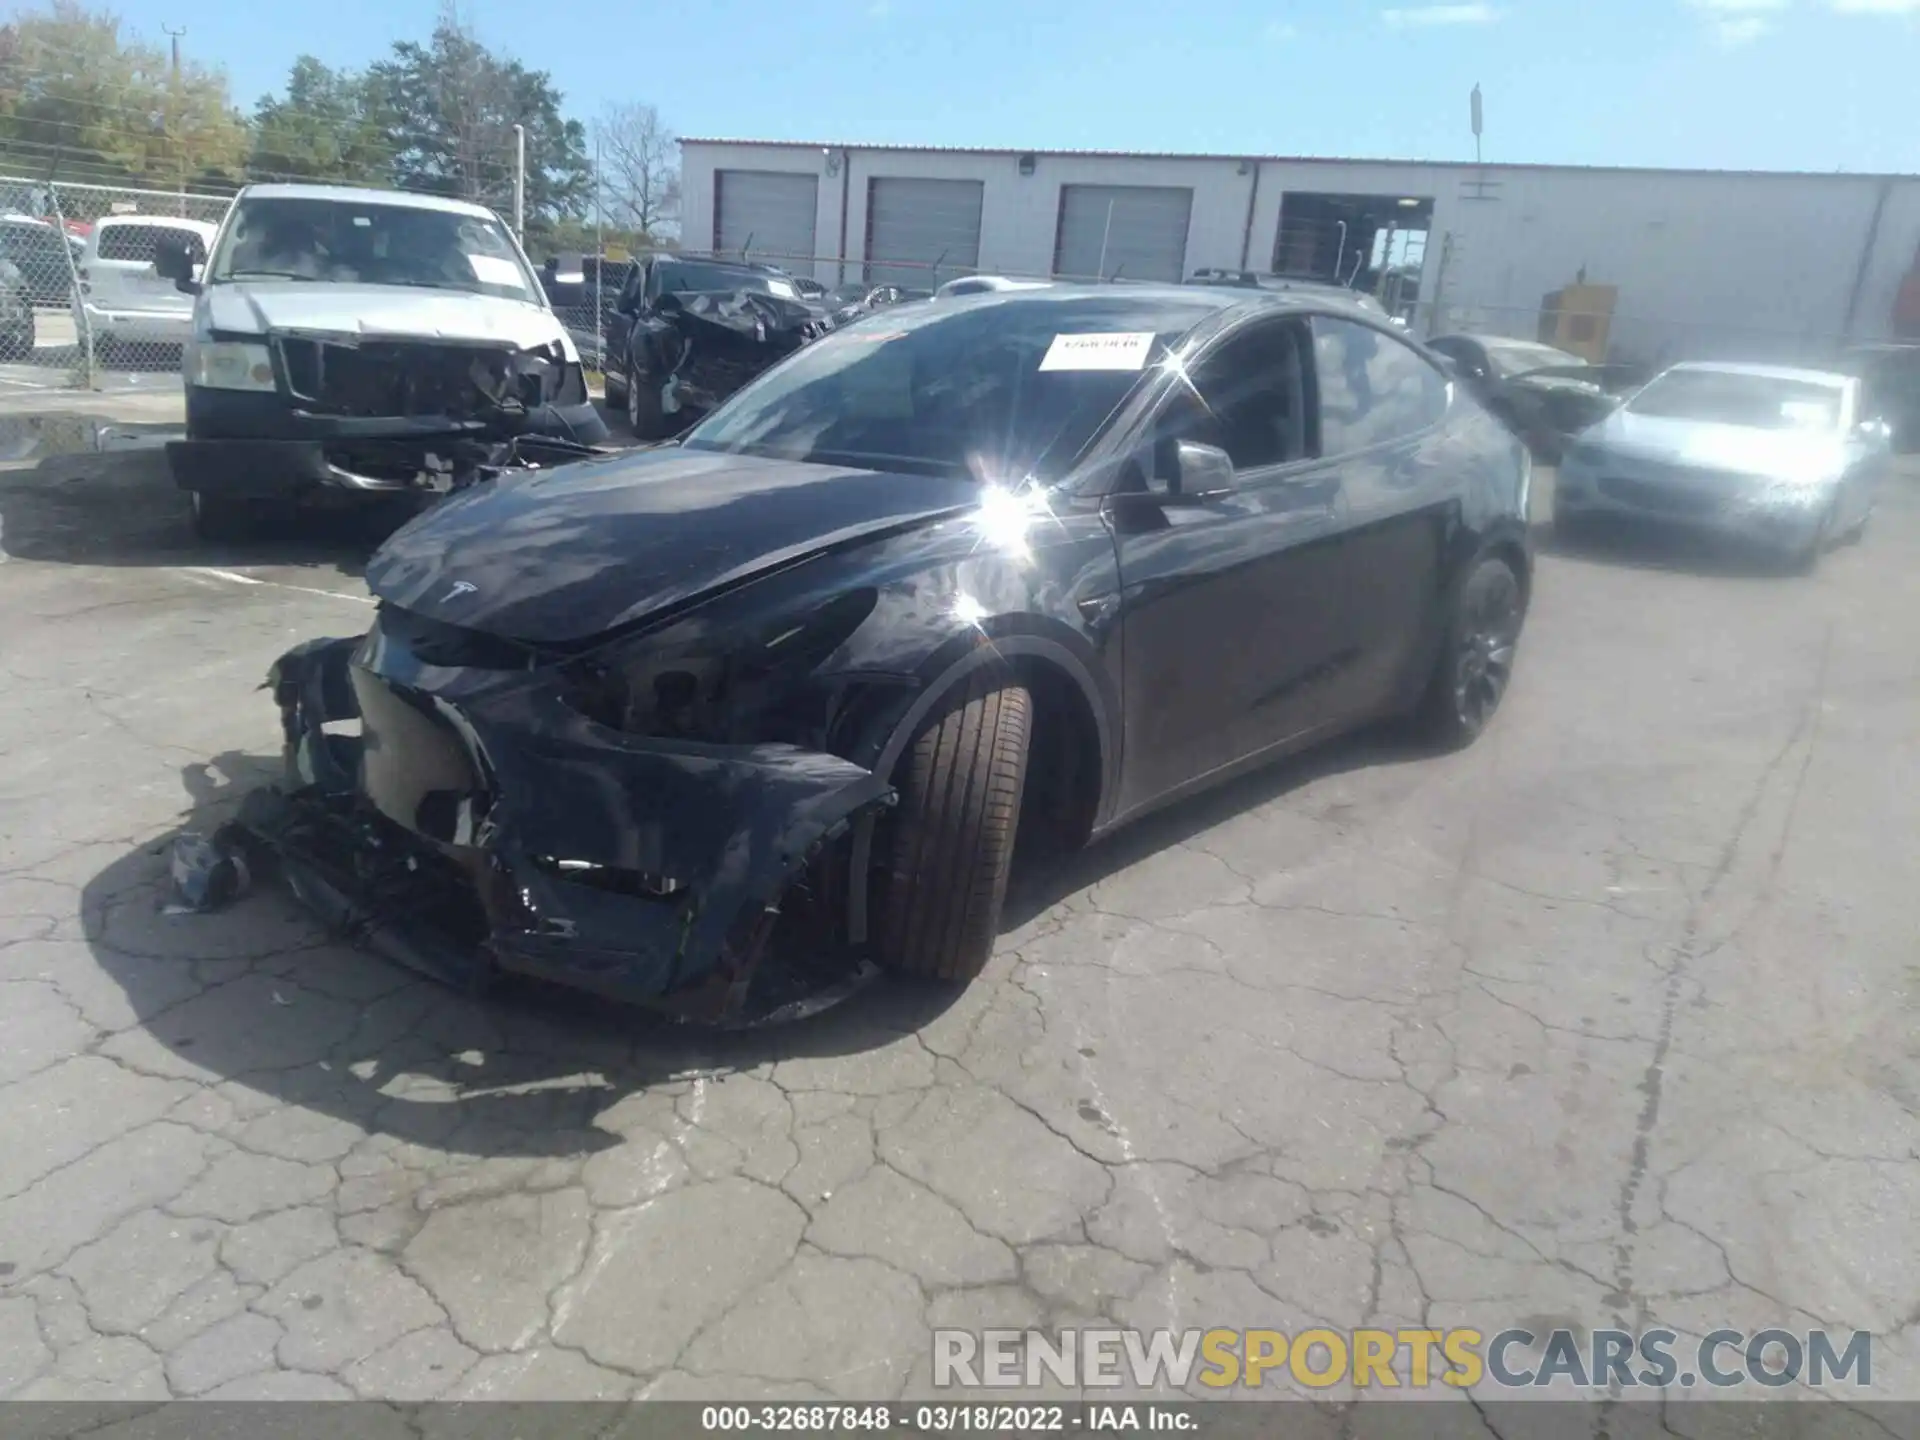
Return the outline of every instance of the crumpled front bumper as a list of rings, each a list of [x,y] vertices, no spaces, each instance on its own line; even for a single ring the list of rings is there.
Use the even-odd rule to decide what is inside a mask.
[[[269,677],[282,713],[290,786],[251,803],[241,823],[276,856],[298,895],[333,921],[399,961],[452,981],[476,984],[495,970],[529,975],[702,1018],[727,1019],[740,1014],[784,895],[824,849],[862,816],[893,802],[885,780],[841,758],[779,745],[722,747],[651,740],[610,731],[571,710],[547,674],[435,667],[377,629],[366,637],[311,642],[283,656]],[[358,738],[325,729],[358,718]]]
[[[187,387],[187,438],[166,444],[169,466],[180,489],[240,499],[433,491],[473,466],[473,458],[513,439],[552,439],[579,446],[596,446],[608,438],[607,427],[581,385],[576,399],[543,404],[512,420],[458,420],[433,416],[350,416],[309,413],[278,393],[226,391],[193,385]]]

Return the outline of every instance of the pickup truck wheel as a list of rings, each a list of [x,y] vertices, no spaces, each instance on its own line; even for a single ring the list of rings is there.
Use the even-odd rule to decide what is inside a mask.
[[[626,388],[626,412],[630,431],[637,439],[648,440],[660,438],[664,430],[664,418],[658,390],[650,383],[643,383],[637,378],[630,378]]]
[[[1030,734],[1030,693],[1024,688],[977,672],[922,726],[895,780],[900,797],[878,880],[877,955],[883,965],[908,976],[932,980],[970,980],[984,969],[996,941],[1022,803]]]
[[[35,318],[31,308],[23,305],[23,316],[13,332],[4,338],[4,355],[10,359],[31,359],[35,346]]]

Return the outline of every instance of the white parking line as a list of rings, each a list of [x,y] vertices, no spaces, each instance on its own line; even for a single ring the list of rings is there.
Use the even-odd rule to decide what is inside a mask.
[[[177,573],[208,578],[241,585],[262,586],[365,605],[378,603],[370,596],[346,593],[264,579],[235,571],[211,567],[180,567]]]

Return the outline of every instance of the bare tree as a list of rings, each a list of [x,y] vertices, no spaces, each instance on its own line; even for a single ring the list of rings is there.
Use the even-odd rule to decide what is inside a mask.
[[[680,184],[676,137],[652,105],[635,103],[610,106],[603,114],[595,131],[600,150],[600,182],[608,219],[617,228],[630,229],[654,239],[669,238],[678,228]]]

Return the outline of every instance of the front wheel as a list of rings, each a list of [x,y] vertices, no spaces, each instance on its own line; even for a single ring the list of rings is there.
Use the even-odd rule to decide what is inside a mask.
[[[1525,613],[1524,593],[1519,576],[1510,561],[1495,555],[1479,558],[1460,587],[1447,622],[1442,651],[1420,706],[1419,721],[1423,734],[1440,749],[1460,749],[1472,743],[1492,720],[1510,680]]]
[[[979,974],[990,957],[997,934],[1020,816],[1029,747],[1031,698],[1026,688],[977,672],[918,733],[895,782],[900,796],[879,876],[878,953],[883,964],[903,974],[923,979],[968,980]]]
[[[27,308],[14,331],[4,338],[6,358],[23,360],[32,358],[36,343],[35,318],[31,309]]]
[[[637,439],[648,440],[660,438],[664,430],[664,417],[658,389],[650,383],[643,383],[637,375],[629,375],[626,387],[626,414],[630,431]]]

